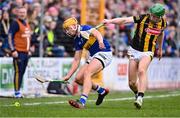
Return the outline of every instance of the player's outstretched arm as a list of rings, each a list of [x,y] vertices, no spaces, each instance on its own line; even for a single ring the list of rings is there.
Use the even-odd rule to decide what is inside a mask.
[[[74,71],[75,73],[78,68],[80,63],[82,52],[82,50],[78,50],[80,51],[76,51],[74,57],[74,61],[73,59],[72,65],[69,71],[66,76],[65,76],[61,79],[66,81],[70,79],[70,78],[74,73]]]
[[[130,17],[124,17],[120,18],[108,19],[104,19],[103,23],[106,24],[121,24],[134,23],[134,20],[132,16]]]

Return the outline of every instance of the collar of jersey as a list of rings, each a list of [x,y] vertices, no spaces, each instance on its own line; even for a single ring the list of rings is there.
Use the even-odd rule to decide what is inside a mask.
[[[82,29],[81,25],[78,25],[77,31],[77,35],[73,38],[75,39],[76,37],[80,37],[80,32]]]

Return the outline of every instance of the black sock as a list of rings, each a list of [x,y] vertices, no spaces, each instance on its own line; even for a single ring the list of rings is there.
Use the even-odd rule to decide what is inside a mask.
[[[137,91],[133,91],[135,95],[139,92]]]
[[[138,95],[139,96],[143,97],[144,95],[144,93],[143,92],[139,92]]]

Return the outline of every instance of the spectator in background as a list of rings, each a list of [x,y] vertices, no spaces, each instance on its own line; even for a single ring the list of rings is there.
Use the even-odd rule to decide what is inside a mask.
[[[24,7],[19,7],[18,10],[18,14],[17,12],[18,18],[14,21],[12,22],[10,27],[9,34],[9,45],[12,53],[11,54],[13,58],[14,74],[14,89],[15,93],[14,94],[15,98],[21,98],[23,97],[20,91],[21,86],[22,84],[23,76],[25,72],[28,63],[29,57],[29,55],[31,55],[30,49],[31,33],[30,26],[27,21],[26,19],[27,15],[27,9]]]
[[[8,33],[10,26],[10,20],[9,16],[8,9],[7,7],[4,7],[2,11],[2,19],[0,23],[1,27],[0,25],[1,29],[0,27],[0,35],[3,45],[2,43],[2,48],[4,52],[4,56],[9,56],[9,55],[11,52],[9,48],[8,41]]]
[[[58,40],[56,41],[60,43],[57,44],[63,45],[65,47],[65,51],[68,53],[66,53],[67,55],[72,57],[74,55],[73,40],[71,40],[71,38],[64,34],[63,31],[62,25],[64,20],[70,17],[71,17],[71,13],[69,9],[67,8],[69,7],[64,7],[63,5],[59,12],[57,24],[55,29],[54,32]]]
[[[117,38],[116,35],[117,37],[116,33],[117,33],[115,29],[115,25],[114,24],[110,24],[106,26],[105,29],[105,33],[104,38],[108,40],[110,43],[112,47],[111,48],[113,55],[117,54],[116,53],[115,47],[117,43],[113,43],[117,41],[116,38]]]
[[[3,57],[4,55],[3,48],[2,50],[3,40],[1,36],[1,30],[0,32],[0,57]],[[0,8],[0,31],[2,28],[2,22],[1,24],[2,16],[2,10]]]
[[[38,2],[34,2],[33,4],[32,0],[26,0],[26,3],[28,8],[27,15],[27,19],[30,25],[31,29],[33,32],[32,31],[31,42],[31,46],[30,48],[33,53],[32,56],[34,57],[38,57],[39,55],[39,50],[40,38],[39,34],[40,36],[40,28],[39,30],[40,26],[41,12],[41,6]]]
[[[41,7],[40,3],[36,2],[34,3],[33,3],[32,7],[33,5],[32,9],[33,7],[33,15],[35,15],[35,19],[36,19],[38,25],[40,23],[41,15]]]
[[[51,16],[45,16],[44,18],[43,33],[43,40],[44,52],[45,50],[44,55],[46,57],[62,57],[66,55],[64,47],[65,46],[59,45],[56,44],[57,40],[56,36],[54,32],[54,30],[56,26],[56,22],[54,21],[53,20]],[[35,35],[38,41],[42,40],[39,38],[41,38],[40,35],[40,29],[38,26],[35,30],[34,36]]]
[[[24,2],[24,0],[15,0],[15,3],[20,6],[23,6]]]
[[[79,9],[75,8],[71,8],[70,12],[71,10],[71,17],[75,17],[79,22],[80,20],[80,13]]]
[[[18,8],[16,7],[18,7],[17,3],[12,3],[10,7],[10,12],[9,10],[10,14],[9,12],[10,18],[11,21],[16,19],[17,18]]]
[[[2,47],[3,43],[2,39],[0,37],[0,57],[4,57],[4,55],[5,55]]]
[[[2,10],[0,8],[0,22],[2,19]]]
[[[170,30],[169,35],[164,41],[165,49],[165,56],[170,57],[178,57],[179,55],[179,54],[175,41],[173,40],[177,38],[174,37],[176,37],[176,33],[175,30]]]
[[[54,35],[54,30],[56,26],[56,22],[54,21],[53,20],[51,16],[45,16],[44,19],[45,28],[44,35],[44,44],[45,56],[52,57],[63,57],[65,52],[63,51],[65,51],[64,46],[57,45],[56,43],[55,43],[57,39],[56,38],[55,33]]]
[[[59,15],[58,11],[55,7],[51,7],[48,9],[48,13],[50,17],[51,15],[52,20],[56,22],[58,21],[58,15]]]

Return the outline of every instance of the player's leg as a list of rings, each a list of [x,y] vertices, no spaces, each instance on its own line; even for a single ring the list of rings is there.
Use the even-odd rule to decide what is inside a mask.
[[[141,58],[139,62],[138,71],[139,82],[138,85],[138,96],[136,101],[135,102],[135,106],[140,109],[142,105],[143,101],[144,92],[145,92],[147,85],[147,70],[149,65],[151,61],[151,57],[149,56],[145,56]]]
[[[83,90],[83,92],[81,96],[79,101],[78,102],[76,101],[70,100],[69,103],[73,106],[77,108],[82,108],[83,105],[85,105],[89,93],[92,88],[98,92],[99,93],[98,98],[96,102],[96,105],[100,105],[102,102],[104,98],[109,92],[108,90],[101,87],[97,85],[92,83],[91,79],[92,75],[93,75],[97,73],[102,70],[102,69],[110,64],[112,59],[112,53],[110,52],[98,52],[100,53],[96,53],[93,57],[92,60],[90,60],[88,65],[84,72]]]
[[[139,63],[138,70],[139,84],[138,88],[138,92],[140,92],[144,93],[146,89],[147,81],[147,70],[149,65],[151,61],[151,58],[147,56],[146,56],[142,57],[142,58]]]
[[[89,58],[83,66],[81,66],[81,67],[77,73],[75,78],[75,82],[80,85],[82,86],[83,85],[84,77],[83,79],[84,75],[84,72],[91,61],[92,61],[93,57],[89,57]],[[92,82],[92,89],[98,92],[99,94],[99,91],[103,90],[101,89],[103,88],[98,85]],[[93,74],[94,75],[101,71],[101,70]],[[110,58],[108,56],[110,55],[106,56],[108,60]],[[101,58],[97,56],[98,55],[96,54],[97,57],[95,58]],[[108,65],[107,63],[106,65]]]
[[[76,83],[82,86],[83,85],[84,77],[84,72],[88,65],[89,64],[84,64],[79,70],[76,75],[75,80]]]
[[[84,78],[83,91],[81,96],[80,101],[84,106],[88,97],[88,95],[90,91],[92,88],[92,82],[91,78],[93,74],[98,72],[103,69],[103,67],[101,63],[98,59],[94,58],[93,58],[91,62],[89,64],[84,72]]]
[[[98,53],[93,57],[96,58],[101,63],[102,67],[102,69],[100,69],[100,70],[95,73],[97,73],[103,69],[104,68],[108,66],[108,64],[109,66],[112,60],[112,52],[100,52]],[[100,105],[103,101],[104,97],[109,93],[109,90],[105,88],[103,88],[98,85],[93,85],[93,87],[98,93],[98,97],[96,101],[96,105]]]
[[[81,67],[76,75],[75,80],[76,83],[82,86],[83,85],[84,77],[84,72],[88,66],[88,63],[85,64]],[[98,92],[99,94],[101,92],[103,88],[100,86],[92,82],[92,89]],[[101,70],[100,69],[100,71],[101,71]],[[98,73],[98,72],[97,71],[97,73]],[[95,74],[96,74],[96,73],[95,72]]]
[[[128,49],[129,61],[128,75],[128,79],[129,83],[128,81],[130,89],[134,92],[135,96],[136,97],[137,97],[138,89],[137,74],[139,59],[139,51],[136,50],[131,47]]]
[[[83,85],[84,79],[84,73],[87,68],[89,63],[87,63],[81,67],[76,75],[75,80],[75,82],[79,84],[79,85]],[[84,105],[82,105],[82,102],[85,102],[87,98],[87,96],[82,94],[80,98],[81,99],[74,101],[76,100],[69,100],[69,104],[77,108],[84,108]],[[97,85],[92,82],[92,89],[97,91],[98,92],[103,91],[101,90],[105,90],[103,88]]]
[[[22,68],[21,70],[22,65],[22,61],[19,59],[13,58],[14,72],[15,72],[14,75],[14,83],[15,97],[17,98],[21,98],[22,96],[20,90],[21,85],[22,81],[22,73],[21,75],[22,71]]]
[[[81,95],[79,100],[77,101],[71,100],[69,101],[70,105],[71,105],[77,108],[83,108],[85,106],[87,98],[88,98],[88,95],[91,89],[92,89],[92,85],[91,76],[95,73],[100,71],[103,67],[101,63],[98,59],[95,58],[93,59],[92,60],[85,69],[84,71],[82,70],[84,72],[83,77],[84,81],[83,79],[83,91]],[[79,76],[81,74],[80,72]]]
[[[29,59],[28,54],[23,54],[24,56],[23,62],[22,67],[23,65],[22,70],[22,75],[23,77],[26,70],[28,63]]]
[[[138,91],[138,86],[137,77],[138,63],[136,60],[132,59],[130,59],[129,62],[129,68],[128,72],[129,80],[129,85],[130,89],[134,92],[136,98]]]

